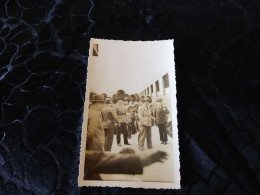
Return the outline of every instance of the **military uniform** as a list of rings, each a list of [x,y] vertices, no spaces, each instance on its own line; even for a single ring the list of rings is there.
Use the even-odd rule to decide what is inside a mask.
[[[137,106],[136,113],[136,120],[135,118],[136,124],[136,131],[140,131],[139,124],[138,112],[138,108],[142,106],[143,104],[139,101],[134,104]]]
[[[136,111],[134,106],[130,106],[128,109],[130,120],[129,128],[129,132],[132,134],[135,134],[136,132],[136,126],[135,124],[136,120],[135,122],[136,118]]]
[[[115,109],[110,105],[106,105],[102,110],[101,112],[103,120],[103,126],[105,133],[105,151],[111,151],[112,144],[113,142],[113,138],[115,126],[115,122],[119,125],[120,123],[117,116]]]
[[[130,123],[130,119],[129,106],[130,108],[129,104],[124,103],[126,104],[124,105],[126,110],[126,125],[128,137],[129,140],[131,137],[131,132]]]
[[[155,112],[156,122],[159,128],[160,140],[165,143],[166,142],[168,141],[166,128],[167,118],[167,114],[169,114],[169,112],[167,108],[168,107],[164,107],[160,105],[156,108]]]
[[[129,144],[128,141],[127,123],[127,121],[126,117],[127,111],[124,105],[118,103],[118,104],[115,105],[116,112],[118,119],[120,123],[120,126],[117,127],[117,144],[121,144],[121,138],[120,134],[123,133],[124,140],[124,144]]]

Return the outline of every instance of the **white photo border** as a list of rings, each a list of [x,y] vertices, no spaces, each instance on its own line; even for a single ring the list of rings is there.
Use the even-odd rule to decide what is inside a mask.
[[[179,148],[178,130],[177,111],[177,104],[176,91],[177,93],[176,84],[175,64],[174,55],[174,40],[157,40],[155,41],[140,41],[144,43],[147,42],[159,42],[164,41],[172,43],[172,57],[171,62],[172,66],[169,69],[169,80],[170,84],[172,119],[172,135],[173,147],[174,169],[174,182],[151,182],[129,181],[115,181],[93,180],[84,180],[85,153],[86,143],[88,115],[90,88],[86,86],[84,109],[82,128],[81,142],[80,159],[79,173],[78,182],[78,186],[81,187],[85,186],[92,187],[111,187],[134,188],[157,189],[181,189],[180,181],[181,177],[180,176],[180,171]],[[90,62],[91,54],[93,47],[93,43],[97,43],[100,41],[107,41],[103,39],[97,39],[91,38],[90,42],[89,57],[88,62]],[[130,42],[137,42],[135,41],[123,41],[127,43]],[[120,40],[108,40],[111,41],[122,41]],[[87,79],[88,81],[88,74]]]

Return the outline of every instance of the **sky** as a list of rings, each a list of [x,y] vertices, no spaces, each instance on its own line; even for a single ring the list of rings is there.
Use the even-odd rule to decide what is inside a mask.
[[[145,42],[117,41],[107,40],[91,39],[91,46],[90,50],[91,52],[93,43],[98,43],[98,56],[90,56],[89,59],[88,71],[87,86],[92,91],[99,94],[106,93],[110,96],[115,93],[119,89],[123,89],[128,94],[139,93],[149,86],[158,79],[158,77],[162,76],[168,72],[170,67],[174,65],[173,52],[173,41],[153,41]]]

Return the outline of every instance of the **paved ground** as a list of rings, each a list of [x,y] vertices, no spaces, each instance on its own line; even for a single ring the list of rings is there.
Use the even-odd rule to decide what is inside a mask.
[[[151,165],[144,168],[143,175],[135,175],[113,174],[101,174],[102,179],[104,180],[131,181],[153,181],[168,182],[172,182],[173,180],[173,166],[172,143],[170,138],[167,145],[162,145],[159,138],[159,132],[158,127],[152,127],[152,137],[153,149],[147,149],[146,146],[146,141],[145,144],[145,150],[141,152],[138,148],[138,133],[134,135],[133,134],[131,139],[129,139],[129,143],[131,143],[130,147],[134,149],[136,153],[136,154],[141,155],[148,152],[160,150],[168,153],[168,159],[166,160],[162,163],[155,163]],[[112,151],[114,153],[118,153],[122,148],[127,146],[122,144],[122,147],[117,146],[116,141],[116,136],[114,136]]]

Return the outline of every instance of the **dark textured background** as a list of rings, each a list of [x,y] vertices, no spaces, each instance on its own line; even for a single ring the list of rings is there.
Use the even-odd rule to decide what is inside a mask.
[[[0,94],[1,108],[0,117],[1,121],[0,140],[0,194],[75,194],[79,193],[94,194],[206,194],[259,194],[260,176],[260,55],[260,3],[256,0],[227,0],[219,1],[207,0],[97,0],[92,2],[84,0],[1,0],[0,5]],[[178,110],[182,189],[177,191],[169,190],[153,190],[109,188],[77,188],[80,141],[88,51],[88,42],[90,37],[111,39],[142,40],[175,39],[175,52]]]

